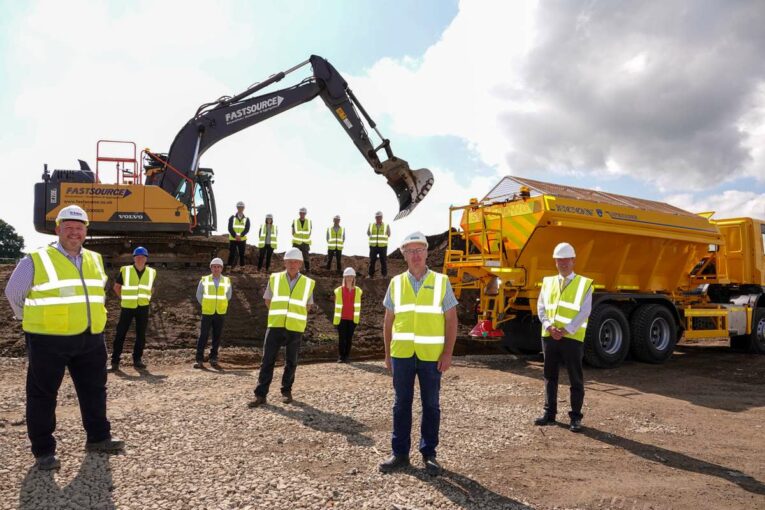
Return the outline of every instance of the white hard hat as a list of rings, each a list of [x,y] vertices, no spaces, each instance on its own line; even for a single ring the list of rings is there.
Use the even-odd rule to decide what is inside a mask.
[[[568,258],[575,258],[576,256],[573,246],[568,243],[564,242],[558,244],[555,248],[553,254],[553,258],[557,259]]]
[[[421,244],[427,247],[428,243],[426,236],[422,232],[417,231],[406,236],[399,246],[403,249],[404,246],[408,244]]]
[[[299,213],[307,213],[307,209],[305,207],[301,207],[299,210]]]
[[[210,267],[214,266],[212,265],[217,265],[224,266],[223,260],[221,258],[215,257],[217,258],[212,259],[210,263]]]
[[[352,276],[354,277],[357,275],[356,274],[355,270],[351,267],[348,267],[344,270],[343,275],[344,277],[348,276]]]
[[[284,255],[284,260],[296,260],[303,261],[303,256],[301,250],[297,248],[293,247],[286,251]]]
[[[245,207],[245,205],[243,201],[238,201],[240,202],[237,202],[236,206],[237,208],[241,207]]]
[[[268,219],[273,219],[273,215],[269,213],[267,214],[266,214],[265,218]]]
[[[87,226],[89,224],[89,220],[87,214],[80,206],[76,205],[72,205],[64,207],[60,210],[56,218],[56,226],[62,221],[70,220],[79,221],[83,223]]]
[[[340,220],[341,218],[339,214],[337,215],[335,215],[333,219]]]
[[[375,213],[375,217],[382,217],[383,215],[384,214],[380,211],[378,211]]]

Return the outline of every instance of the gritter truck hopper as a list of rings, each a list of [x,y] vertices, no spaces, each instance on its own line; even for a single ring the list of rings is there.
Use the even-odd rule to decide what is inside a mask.
[[[728,337],[732,348],[763,354],[765,350],[765,254],[765,222],[749,218],[711,220],[712,213],[693,214],[665,203],[509,176],[502,179],[483,200],[471,199],[468,205],[450,207],[449,239],[444,261],[444,272],[448,275],[458,297],[468,290],[478,291],[477,324],[470,335],[481,341],[498,341],[511,350],[524,353],[540,352],[540,324],[535,311],[543,277],[558,274],[551,254],[557,242],[571,242],[577,253],[575,271],[594,279],[593,307],[585,339],[585,361],[594,367],[616,367],[630,354],[643,362],[662,363],[671,355],[678,340]]]

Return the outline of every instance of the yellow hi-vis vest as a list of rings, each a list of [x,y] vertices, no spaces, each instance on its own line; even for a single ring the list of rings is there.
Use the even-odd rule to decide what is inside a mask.
[[[388,243],[387,227],[385,223],[382,223],[378,226],[376,222],[370,224],[369,229],[369,246],[374,247],[387,247]]]
[[[152,294],[152,287],[156,274],[156,270],[146,265],[144,271],[139,279],[134,265],[122,266],[120,270],[123,283],[121,289],[121,308],[135,309],[138,306],[144,306],[149,305]]]
[[[593,280],[576,274],[572,281],[560,292],[559,276],[550,276],[543,279],[541,291],[545,304],[545,313],[555,327],[563,329],[574,319],[579,312],[587,292],[591,287]],[[566,333],[565,337],[584,342],[587,320],[573,333]],[[546,330],[542,330],[542,337],[548,337],[552,335]]]
[[[286,271],[270,274],[269,285],[272,292],[268,315],[268,328],[282,327],[288,330],[301,333],[305,331],[307,323],[307,302],[314,289],[315,281],[301,274],[291,292]]]
[[[311,220],[306,218],[304,221],[304,227],[300,226],[300,218],[293,220],[292,226],[293,230],[293,239],[292,237],[293,244],[306,244],[310,245],[311,241],[310,237],[312,232],[312,224]]]
[[[415,354],[421,361],[437,361],[443,352],[445,340],[445,322],[443,305],[447,284],[447,275],[429,271],[416,295],[406,272],[393,278],[390,283],[390,292],[394,307],[394,318],[390,351],[393,358],[408,358]]]
[[[202,315],[212,315],[217,314],[222,315],[226,314],[228,306],[227,290],[231,285],[229,277],[221,275],[216,289],[215,283],[212,275],[207,275],[201,279],[203,286]]]
[[[335,295],[335,311],[333,321],[333,325],[339,325],[343,307],[343,286],[342,286],[335,289],[334,293]],[[358,324],[360,320],[361,304],[361,300],[363,291],[357,286],[355,287],[354,304],[354,314],[353,323]]]
[[[83,248],[81,252],[82,261],[81,273],[73,263],[53,246],[48,246],[37,250],[30,255],[34,266],[33,284],[25,300],[23,314],[23,330],[28,333],[47,335],[71,336],[83,333],[88,329],[88,310],[90,314],[90,333],[97,334],[103,332],[105,327],[107,314],[105,306],[105,286],[107,279],[100,254]]]
[[[340,226],[336,232],[333,227],[329,227],[327,230],[328,244],[328,250],[342,250],[344,245],[344,228]]]
[[[232,224],[232,228],[236,234],[240,236],[241,241],[246,241],[247,237],[242,235],[242,233],[246,226],[247,221],[247,217],[245,216],[240,220],[238,216],[234,215]],[[236,240],[236,238],[229,233],[229,240]]]
[[[261,224],[259,231],[258,248],[264,248],[266,244],[267,230],[268,224]],[[271,236],[269,246],[275,251],[277,247],[277,240],[278,230],[277,225],[271,224]]]

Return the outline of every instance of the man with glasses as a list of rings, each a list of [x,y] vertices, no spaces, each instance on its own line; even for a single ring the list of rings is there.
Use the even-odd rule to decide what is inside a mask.
[[[443,470],[435,458],[439,437],[440,415],[439,393],[442,373],[449,368],[456,339],[457,324],[456,299],[447,276],[427,269],[428,242],[424,234],[416,232],[407,236],[401,244],[401,250],[407,263],[408,271],[392,278],[383,303],[386,309],[384,324],[385,365],[392,373],[395,396],[393,410],[392,456],[378,466],[381,472],[390,472],[409,465],[409,454],[411,443],[412,408],[415,376],[419,382],[422,405],[421,437],[419,447],[427,474],[435,476]]]

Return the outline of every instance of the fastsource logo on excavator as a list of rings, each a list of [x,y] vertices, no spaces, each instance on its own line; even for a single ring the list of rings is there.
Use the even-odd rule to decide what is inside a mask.
[[[225,114],[226,124],[230,124],[257,114],[270,110],[279,106],[283,102],[284,98],[281,96],[276,96],[269,99],[261,101],[255,104],[244,107],[234,111]]]
[[[71,187],[71,186],[66,189],[66,194],[73,195],[81,195],[92,196],[107,197],[126,198],[133,193],[128,189],[110,188],[82,187]]]

